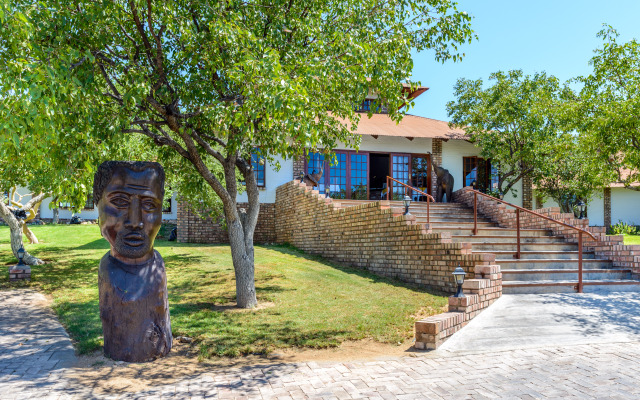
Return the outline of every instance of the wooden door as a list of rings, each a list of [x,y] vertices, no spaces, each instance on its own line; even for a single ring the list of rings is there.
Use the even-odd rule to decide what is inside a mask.
[[[411,155],[403,153],[390,153],[390,166],[391,176],[395,179],[407,185],[411,185],[410,179],[411,173]],[[407,194],[407,188],[395,182],[393,182],[391,194],[391,200],[399,200],[403,199],[405,194]]]

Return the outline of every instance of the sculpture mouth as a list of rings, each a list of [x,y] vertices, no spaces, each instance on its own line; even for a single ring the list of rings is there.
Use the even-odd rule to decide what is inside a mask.
[[[143,235],[138,233],[131,233],[125,236],[124,235],[123,242],[127,245],[133,247],[138,247],[144,244],[145,243],[145,239]]]

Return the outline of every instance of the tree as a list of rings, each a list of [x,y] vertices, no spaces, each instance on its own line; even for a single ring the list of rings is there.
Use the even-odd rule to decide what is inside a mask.
[[[358,118],[353,109],[372,89],[388,104],[391,118],[400,120],[399,106],[407,101],[399,85],[412,71],[411,51],[433,50],[437,60],[458,59],[457,44],[473,39],[469,15],[458,11],[451,0],[343,1],[310,0],[306,1],[248,2],[233,0],[214,2],[201,0],[162,2],[132,0],[120,2],[44,1],[17,0],[4,7],[4,24],[0,51],[14,65],[2,79],[14,81],[14,92],[33,99],[47,89],[47,107],[40,100],[37,107],[44,107],[50,124],[76,128],[73,138],[83,135],[90,141],[131,134],[142,135],[161,149],[157,152],[160,161],[181,173],[183,194],[193,195],[192,202],[199,202],[202,188],[209,199],[215,192],[225,216],[235,273],[237,305],[244,308],[256,306],[253,237],[259,211],[258,189],[249,154],[257,147],[268,162],[274,162],[274,156],[301,157],[305,149],[332,149],[339,142],[357,146],[358,138],[341,120],[351,121],[355,130]],[[244,182],[249,204],[245,214],[237,210],[238,177]]]
[[[626,43],[618,43],[619,34],[613,27],[606,25],[597,35],[604,40],[603,46],[594,51],[595,55],[590,61],[594,71],[589,75],[580,77],[576,80],[583,84],[576,120],[576,129],[585,133],[589,140],[591,153],[599,156],[601,168],[606,168],[613,176],[613,180],[622,182],[627,189],[640,190],[640,186],[634,184],[640,182],[640,43],[634,39]]]
[[[451,119],[450,124],[464,129],[481,151],[482,156],[498,166],[498,190],[501,196],[507,194],[519,180],[526,176],[534,177],[547,162],[550,151],[549,147],[556,139],[560,130],[559,123],[563,111],[560,105],[563,94],[568,89],[562,88],[556,78],[545,73],[537,73],[532,76],[526,75],[519,69],[505,73],[500,71],[490,75],[489,80],[495,82],[485,90],[482,80],[459,79],[454,87],[454,93],[457,99],[447,104],[448,115]]]
[[[565,213],[572,213],[576,204],[581,200],[587,204],[593,196],[604,187],[607,177],[596,158],[589,150],[589,148],[581,136],[566,132],[551,144],[551,150],[547,162],[540,166],[540,170],[534,181],[537,193],[544,197],[551,197]]]

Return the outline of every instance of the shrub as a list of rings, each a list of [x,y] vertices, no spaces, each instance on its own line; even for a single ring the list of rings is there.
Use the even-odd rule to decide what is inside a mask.
[[[619,219],[619,222],[609,228],[609,233],[616,235],[635,235],[639,234],[638,227],[631,225],[627,224]]]

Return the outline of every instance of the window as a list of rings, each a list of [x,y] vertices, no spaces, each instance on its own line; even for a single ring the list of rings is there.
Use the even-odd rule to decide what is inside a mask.
[[[347,153],[336,153],[336,164],[330,166],[328,175],[330,192],[330,197],[338,199],[346,199],[347,189]]]
[[[258,188],[259,187],[265,188],[265,164],[266,166],[265,158],[260,154],[259,149],[256,149],[254,153],[251,154],[251,163],[256,179]]]
[[[493,166],[490,160],[486,160],[479,157],[463,157],[463,178],[464,186],[472,186],[478,190],[484,192],[488,190],[496,190],[498,185],[498,171],[497,167]]]
[[[388,112],[386,107],[379,104],[376,104],[376,100],[374,99],[366,99],[360,104],[355,107],[355,111],[360,112],[367,112],[373,110],[374,113],[384,113]]]
[[[408,155],[392,154],[392,177],[405,184],[410,185],[410,156]],[[393,182],[392,199],[395,200],[402,200],[407,190],[404,186],[401,185],[396,182]]]
[[[360,200],[364,200],[368,199],[368,195],[367,184],[368,158],[367,154],[356,154],[350,154],[350,164],[351,170],[350,179],[351,199]]]
[[[163,207],[162,212],[167,214],[171,214],[172,212],[172,206],[171,197],[167,198],[165,198],[163,202]]]
[[[336,199],[360,199],[364,200],[368,199],[369,194],[368,169],[368,153],[358,153],[351,151],[338,150],[334,152],[335,156],[335,161],[333,165],[329,159],[323,154],[315,152],[309,152],[307,157],[305,170],[307,175],[318,174],[321,170],[323,172],[315,189],[324,195],[327,186],[330,191],[330,197]]]

